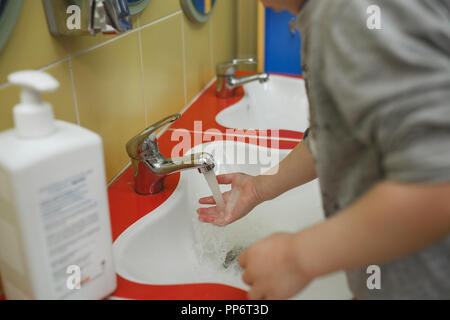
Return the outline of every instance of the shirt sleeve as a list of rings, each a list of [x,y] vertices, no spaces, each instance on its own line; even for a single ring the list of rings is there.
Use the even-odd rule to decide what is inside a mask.
[[[429,182],[450,181],[450,10],[445,1],[406,1],[359,0],[355,1],[344,1],[347,5],[341,7],[337,13],[329,22],[322,51],[324,82],[345,122],[357,139],[371,148],[376,148],[386,179],[398,181],[419,182]],[[380,8],[381,29],[369,29],[367,25],[367,8],[374,4]]]

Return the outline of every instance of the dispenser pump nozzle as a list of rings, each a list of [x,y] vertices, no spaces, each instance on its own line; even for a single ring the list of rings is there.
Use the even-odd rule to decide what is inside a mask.
[[[20,71],[9,75],[8,80],[12,85],[22,86],[21,98],[21,102],[14,107],[14,120],[17,133],[20,137],[27,138],[37,138],[49,135],[55,130],[53,111],[51,105],[43,101],[40,93],[54,91],[59,88],[59,83],[50,75],[41,71]]]

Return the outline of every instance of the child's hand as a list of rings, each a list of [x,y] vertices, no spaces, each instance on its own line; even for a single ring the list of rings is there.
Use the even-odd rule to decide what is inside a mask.
[[[282,233],[277,233],[255,244],[250,247],[239,256],[239,264],[244,269],[243,277],[243,281],[251,287],[247,297],[250,299],[267,299],[271,300],[278,299],[286,299],[290,298],[307,286],[312,279],[304,273],[298,265],[298,259],[295,246],[294,234]]]
[[[219,208],[216,206],[205,208],[199,208],[197,211],[200,221],[213,224],[219,226],[225,226],[243,217],[251,211],[255,206],[264,201],[258,191],[258,177],[251,176],[241,173],[218,175],[217,177],[219,184],[232,184],[232,190],[227,192],[222,195],[225,203],[225,208]],[[199,204],[215,204],[214,198],[211,196],[199,199]]]

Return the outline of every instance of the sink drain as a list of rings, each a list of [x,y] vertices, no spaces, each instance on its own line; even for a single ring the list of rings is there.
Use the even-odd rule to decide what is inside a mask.
[[[234,262],[245,249],[244,247],[237,247],[227,252],[225,259],[222,265],[225,269],[229,268],[230,265],[234,263]]]

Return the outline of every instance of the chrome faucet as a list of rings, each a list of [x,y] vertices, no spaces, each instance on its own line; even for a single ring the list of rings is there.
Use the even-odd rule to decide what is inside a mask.
[[[158,145],[155,132],[160,128],[173,122],[180,118],[181,114],[173,114],[155,123],[128,141],[126,148],[128,154],[131,160],[133,170],[136,194],[148,195],[155,194],[163,190],[165,177],[170,174],[189,169],[193,169],[197,168],[200,172],[207,172],[214,169],[215,163],[212,155],[204,152],[170,159],[163,156],[160,151]]]
[[[247,83],[255,81],[259,81],[261,83],[265,82],[269,80],[269,75],[266,73],[253,74],[253,75],[241,77],[236,77],[235,74],[238,66],[244,64],[249,64],[253,65],[257,63],[253,58],[248,59],[235,59],[231,61],[219,63],[216,68],[217,78],[217,82],[216,93],[217,97],[222,98],[228,98],[234,96],[236,88],[237,88]]]

